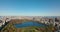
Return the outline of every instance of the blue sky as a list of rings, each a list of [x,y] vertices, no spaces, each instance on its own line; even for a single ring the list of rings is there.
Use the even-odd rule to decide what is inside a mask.
[[[60,16],[60,0],[0,0],[0,16]]]

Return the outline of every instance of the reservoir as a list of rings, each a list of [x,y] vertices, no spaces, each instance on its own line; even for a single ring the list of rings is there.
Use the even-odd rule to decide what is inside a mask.
[[[32,21],[29,21],[25,22],[18,24],[13,25],[17,28],[29,27],[32,26],[43,27],[47,26],[48,25],[37,22]]]

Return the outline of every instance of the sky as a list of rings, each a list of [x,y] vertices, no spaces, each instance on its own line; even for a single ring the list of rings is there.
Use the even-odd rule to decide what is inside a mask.
[[[0,0],[0,16],[60,16],[60,0]]]

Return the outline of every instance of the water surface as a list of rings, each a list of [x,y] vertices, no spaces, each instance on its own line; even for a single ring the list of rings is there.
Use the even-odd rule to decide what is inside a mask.
[[[17,28],[28,27],[33,26],[37,26],[44,27],[48,25],[46,25],[41,23],[30,21],[26,21],[28,22],[24,22],[21,24],[15,24],[14,26]]]

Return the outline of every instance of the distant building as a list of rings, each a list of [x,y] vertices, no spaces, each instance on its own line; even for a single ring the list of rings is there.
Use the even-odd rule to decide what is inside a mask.
[[[59,22],[60,21],[56,18],[55,17],[55,22]]]
[[[3,24],[2,25],[3,21],[1,19],[0,21],[0,28]]]
[[[0,27],[2,27],[2,25],[6,25],[4,24],[12,19],[7,18],[3,17],[5,18],[1,18],[0,21]]]

